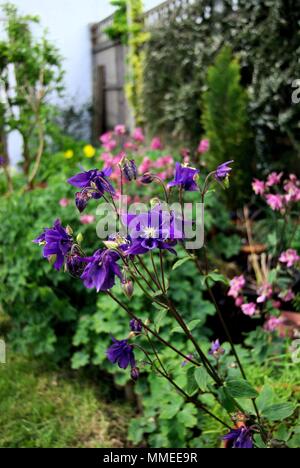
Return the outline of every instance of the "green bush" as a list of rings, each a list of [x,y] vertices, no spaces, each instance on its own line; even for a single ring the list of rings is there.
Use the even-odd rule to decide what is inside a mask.
[[[203,96],[203,108],[202,121],[206,136],[210,143],[210,148],[205,157],[209,170],[213,170],[224,161],[234,160],[234,168],[235,176],[231,183],[231,190],[225,194],[235,201],[235,205],[243,199],[248,197],[251,189],[251,176],[255,171],[255,158],[251,157],[253,150],[250,146],[250,132],[247,111],[247,94],[240,84],[240,69],[238,61],[234,59],[230,48],[225,46],[217,56],[214,65],[208,68],[207,85],[208,89]]]
[[[299,150],[300,140],[298,128],[300,113],[300,106],[292,103],[293,81],[300,77],[299,50],[299,35],[300,5],[295,0],[287,3],[283,0],[241,0],[236,7],[230,2],[213,2],[209,0],[202,0],[162,18],[151,28],[151,38],[146,47],[146,59],[144,77],[144,105],[146,121],[151,131],[168,134],[182,141],[188,140],[196,147],[203,131],[201,124],[201,97],[206,90],[207,69],[212,64],[223,45],[230,44],[234,54],[240,58],[242,85],[248,90],[249,96],[248,114],[250,119],[255,147],[255,151],[251,159],[257,158],[260,172],[269,168],[280,169],[288,168],[290,163],[299,170]],[[218,103],[222,117],[222,105]],[[176,54],[174,54],[174,44],[176,44]]]

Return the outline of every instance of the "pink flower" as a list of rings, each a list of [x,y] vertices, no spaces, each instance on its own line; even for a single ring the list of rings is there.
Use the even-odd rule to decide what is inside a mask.
[[[111,141],[112,137],[112,132],[106,132],[105,134],[101,135],[99,139],[100,139],[100,141],[103,145],[109,143]]]
[[[133,137],[135,141],[142,143],[144,142],[145,138],[145,136],[144,136],[142,128],[136,128],[133,133]]]
[[[60,198],[59,205],[62,207],[66,207],[70,204],[70,200],[66,198],[62,198],[61,200]]]
[[[283,174],[282,172],[280,173],[273,172],[268,176],[266,184],[269,187],[274,185],[278,185],[279,184]]]
[[[272,307],[275,309],[280,309],[281,307],[281,302],[277,300],[273,300],[275,301],[272,301]]]
[[[198,153],[203,154],[207,152],[209,150],[210,144],[208,139],[202,139],[199,144],[198,149]]]
[[[265,183],[263,181],[256,179],[254,179],[252,183],[252,188],[256,195],[263,195],[265,191]]]
[[[235,301],[236,308],[237,307],[241,307],[244,302],[244,300],[243,296],[238,296]]]
[[[239,295],[239,293],[245,285],[246,283],[245,279],[243,275],[241,275],[233,278],[230,282],[230,288],[227,294],[229,296],[231,296],[236,299]]]
[[[297,179],[297,178],[294,174],[290,174],[289,179],[289,180],[285,182],[284,186],[284,190],[288,193],[285,195],[285,199],[287,203],[293,201],[295,202],[300,201],[300,183]]]
[[[152,140],[150,147],[153,150],[161,150],[163,149],[163,145],[159,137],[154,137]]]
[[[103,147],[109,152],[114,150],[117,146],[117,142],[115,140],[111,140],[106,143],[103,143]]]
[[[295,297],[295,295],[291,289],[288,290],[279,294],[279,296],[282,300],[284,302],[288,302],[292,301]]]
[[[183,161],[186,165],[187,164],[190,162],[190,150],[187,148],[182,148],[180,152],[181,155],[183,159]]]
[[[241,307],[242,311],[245,315],[251,316],[255,315],[256,311],[256,304],[252,302],[251,303],[247,303],[242,305]]]
[[[258,292],[259,296],[257,299],[257,303],[262,303],[264,302],[272,296],[272,287],[270,284],[266,283],[259,288]]]
[[[286,263],[286,266],[289,268],[293,266],[294,264],[300,260],[300,258],[298,255],[296,250],[292,249],[288,249],[287,251],[281,253],[279,260],[282,263]]]
[[[281,210],[283,207],[283,196],[278,194],[277,195],[271,194],[267,194],[266,197],[267,204],[275,211],[277,210]]]
[[[148,172],[152,165],[152,161],[147,157],[145,157],[142,163],[139,167],[139,173],[141,174],[145,174],[143,173]]]
[[[95,216],[93,215],[86,214],[81,216],[80,217],[80,222],[83,224],[90,224],[94,222],[95,220]]]
[[[267,331],[273,332],[274,331],[283,323],[283,319],[272,316],[266,321],[264,325],[264,329]]]
[[[130,141],[126,141],[128,142],[125,142],[123,146],[124,150],[134,151],[137,150],[137,146],[132,142]]]
[[[114,131],[117,135],[124,135],[126,133],[126,129],[125,125],[119,124],[115,126]]]

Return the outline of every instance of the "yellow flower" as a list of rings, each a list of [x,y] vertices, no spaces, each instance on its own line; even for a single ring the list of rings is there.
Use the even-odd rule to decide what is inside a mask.
[[[64,152],[64,157],[67,159],[71,159],[74,155],[74,151],[70,149]]]
[[[96,153],[96,149],[91,145],[86,145],[83,149],[83,150],[85,157],[89,158],[93,158],[94,157]]]

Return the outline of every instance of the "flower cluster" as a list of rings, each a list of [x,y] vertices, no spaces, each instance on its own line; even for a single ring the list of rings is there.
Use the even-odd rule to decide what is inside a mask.
[[[228,296],[233,298],[236,306],[240,308],[243,314],[250,316],[260,315],[262,312],[261,308],[265,306],[270,309],[280,310],[283,304],[292,301],[295,297],[292,287],[291,281],[285,281],[283,288],[278,285],[272,284],[268,281],[267,276],[261,281],[247,284],[245,276],[243,275],[233,277],[230,283],[230,287],[227,293]],[[293,278],[292,269],[297,267],[300,261],[300,257],[295,249],[288,249],[280,254],[278,260],[279,262],[277,270],[284,274],[283,266],[290,273],[288,278]],[[282,321],[281,317],[270,316],[266,322],[265,329],[269,331],[273,331],[281,325]],[[255,300],[247,301],[248,292],[251,292],[251,297],[256,296]],[[248,291],[244,290],[247,286]]]
[[[283,173],[272,172],[265,181],[254,179],[252,186],[254,193],[263,197],[272,210],[277,211],[285,212],[291,205],[300,201],[300,180],[294,174],[290,174],[288,178],[283,180]]]

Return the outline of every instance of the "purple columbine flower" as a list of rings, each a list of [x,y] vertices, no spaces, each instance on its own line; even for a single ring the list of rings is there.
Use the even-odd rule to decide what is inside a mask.
[[[130,365],[133,369],[136,367],[135,359],[133,350],[133,346],[128,344],[128,340],[123,340],[119,341],[112,337],[113,343],[108,349],[106,353],[107,357],[113,364],[117,363],[120,368],[125,369]]]
[[[35,239],[34,238],[33,242],[44,246],[43,251],[43,256],[49,260],[52,256],[57,256],[53,267],[57,270],[60,270],[64,262],[65,257],[70,251],[72,247],[73,243],[73,239],[68,233],[66,229],[62,227],[61,222],[58,218],[54,224],[52,228],[45,228],[43,233]]]
[[[129,160],[125,159],[123,163],[122,168],[125,178],[129,181],[136,180],[138,175],[138,173],[136,165],[134,160]]]
[[[154,249],[167,250],[175,254],[174,246],[175,247],[178,239],[182,240],[184,236],[182,219],[177,216],[174,212],[170,212],[163,208],[162,205],[158,204],[150,211],[138,215],[128,214],[123,216],[123,222],[128,228],[131,243],[125,251],[126,255],[137,255],[144,254]]]
[[[219,339],[216,340],[211,343],[211,347],[209,351],[209,354],[214,356],[217,357],[218,357],[226,352],[225,351],[222,347],[221,349],[221,347]]]
[[[140,333],[142,330],[142,324],[139,320],[133,319],[130,322],[130,327],[131,331],[132,331],[136,333]]]
[[[235,161],[231,160],[230,160],[218,166],[216,170],[214,175],[217,181],[221,182],[225,180],[232,170],[232,168],[228,166]]]
[[[4,166],[5,164],[5,158],[2,156],[0,156],[0,167]]]
[[[84,283],[87,288],[96,288],[97,292],[102,291],[106,291],[110,289],[114,286],[115,282],[115,277],[117,276],[122,280],[122,276],[120,268],[117,262],[119,260],[119,256],[116,252],[109,250],[103,250],[99,249],[101,250],[96,251],[93,256],[85,259],[87,264],[81,277]]]
[[[77,278],[80,278],[83,273],[85,268],[87,264],[86,259],[82,257],[81,256],[77,251],[73,251],[75,252],[70,252],[66,257],[66,267],[68,272],[73,276]]]
[[[85,208],[88,202],[91,198],[95,199],[99,199],[103,196],[105,192],[109,193],[110,195],[114,195],[115,191],[108,179],[112,172],[112,168],[107,168],[101,171],[94,169],[80,173],[68,179],[68,183],[82,190],[76,194],[75,198],[76,206],[81,213]]]
[[[228,441],[229,447],[227,448],[244,448],[248,449],[253,448],[253,442],[252,438],[251,431],[250,429],[244,426],[241,427],[236,429],[233,429],[227,434],[223,437],[223,440]]]
[[[196,169],[186,166],[183,165],[177,162],[175,166],[175,179],[168,184],[169,187],[178,186],[182,188],[187,191],[198,191],[199,189],[195,181],[195,177],[200,171]]]

